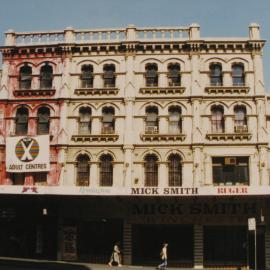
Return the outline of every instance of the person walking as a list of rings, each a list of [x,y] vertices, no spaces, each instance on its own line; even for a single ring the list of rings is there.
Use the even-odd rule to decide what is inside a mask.
[[[120,246],[120,242],[116,242],[114,246],[112,254],[110,260],[108,264],[109,266],[113,266],[113,263],[117,263],[117,266],[120,267],[122,266],[122,260]]]
[[[167,267],[167,251],[168,243],[163,243],[163,246],[161,251],[160,254],[162,262],[160,265],[158,265],[157,269],[166,269]]]

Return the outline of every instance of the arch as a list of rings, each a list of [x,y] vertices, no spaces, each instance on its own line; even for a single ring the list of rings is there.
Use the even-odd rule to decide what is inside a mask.
[[[184,60],[177,58],[174,57],[166,59],[163,63],[164,65],[168,66],[168,64],[173,63],[178,63],[180,66],[180,70],[182,71],[186,70],[185,69],[186,62]]]
[[[229,105],[222,101],[213,101],[208,104],[206,106],[204,110],[205,114],[209,114],[207,115],[211,114],[211,107],[214,106],[222,106],[224,111],[225,116],[227,114],[228,114]]]
[[[73,115],[78,115],[79,113],[79,109],[82,107],[90,107],[93,115],[93,112],[97,110],[96,106],[95,108],[94,105],[91,103],[81,103],[79,104],[78,104],[74,107],[72,111]]]
[[[114,103],[108,102],[104,102],[106,103],[101,103],[97,108],[97,110],[99,110],[103,108],[104,107],[113,107],[115,110],[115,115],[119,114],[120,112],[120,107]]]
[[[188,113],[188,109],[187,106],[180,101],[170,101],[170,102],[166,104],[166,107],[168,111],[169,107],[173,106],[177,106],[181,107],[182,115],[184,115]]]
[[[35,106],[33,110],[32,109],[33,114],[37,114],[38,109],[41,107],[45,107],[49,108],[50,112],[51,112],[51,116],[55,116],[55,108],[50,104],[45,103],[41,103],[39,104],[36,106]]]
[[[20,67],[25,66],[23,65],[28,65],[32,67],[32,68],[36,68],[37,66],[37,65],[29,61],[24,61],[19,63],[15,66],[18,71],[19,71]]]
[[[147,58],[143,60],[138,64],[143,65],[145,66],[148,62],[149,63],[153,62],[157,64],[159,68],[160,63],[161,65],[162,63],[163,62],[159,59],[153,58]]]
[[[206,66],[208,63],[208,66],[211,62],[216,63],[220,63],[221,65],[226,64],[226,60],[219,57],[211,57],[207,59],[203,62]]]
[[[16,105],[16,106],[12,108],[12,114],[14,118],[16,115],[17,110],[20,108],[27,108],[29,113],[29,116],[31,116],[32,111],[32,107],[31,109],[30,105],[26,104],[20,104]]]
[[[144,115],[145,113],[145,111],[146,107],[151,106],[156,106],[161,110],[163,109],[162,105],[157,102],[156,102],[151,101],[147,102],[141,105],[140,109],[139,107],[139,112]]]
[[[119,72],[120,61],[118,61],[114,59],[107,58],[103,60],[98,63],[99,65],[103,65],[104,66],[106,64],[110,64],[108,65],[113,64],[114,64],[116,68],[115,72]]]
[[[97,156],[97,160],[99,161],[101,156],[103,155],[107,155],[108,154],[112,156],[114,162],[115,161],[117,160],[115,153],[113,151],[106,149],[101,150],[100,152],[98,152],[96,156]]]
[[[77,73],[80,73],[81,71],[81,67],[84,65],[91,65],[93,66],[93,70],[96,70],[98,63],[95,61],[91,59],[92,60],[88,59],[84,59],[76,63],[76,65],[75,69]]]
[[[142,161],[146,159],[145,158],[148,154],[152,154],[156,156],[158,160],[159,161],[163,160],[162,159],[158,151],[153,149],[149,150],[150,149],[146,150],[142,153],[141,158]]]
[[[93,161],[93,157],[92,155],[88,150],[80,149],[80,150],[76,152],[73,156],[73,160],[74,160],[76,161],[79,155],[87,155],[91,161],[92,159]]]
[[[54,62],[49,60],[45,60],[47,61],[43,61],[37,64],[36,66],[41,68],[45,65],[47,64],[52,66],[53,70],[53,73],[57,72],[56,71],[57,63]]]
[[[231,104],[230,103],[229,109],[229,113],[233,114],[234,110],[235,107],[238,106],[244,106],[246,108],[247,114],[251,114],[256,111],[256,108],[254,104],[255,103],[249,104],[247,102],[243,101],[236,101]]]
[[[169,150],[165,155],[165,160],[168,160],[169,156],[173,154],[176,154],[180,156],[183,162],[183,159],[184,161],[186,157],[185,157],[184,153],[179,150],[175,149],[171,150]]]

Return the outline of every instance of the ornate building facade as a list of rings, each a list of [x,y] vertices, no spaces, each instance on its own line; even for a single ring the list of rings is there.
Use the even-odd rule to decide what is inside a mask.
[[[190,27],[160,28],[137,28],[131,25],[124,29],[75,30],[69,27],[63,31],[26,33],[6,32],[6,44],[1,49],[3,56],[3,66],[0,95],[0,140],[1,166],[0,175],[3,225],[1,239],[9,247],[1,251],[2,255],[51,258],[95,262],[104,262],[108,259],[113,242],[118,240],[122,242],[124,264],[155,265],[158,261],[158,252],[162,241],[168,241],[171,265],[199,268],[220,266],[237,267],[254,266],[254,235],[248,229],[248,218],[257,218],[257,264],[262,268],[270,267],[270,215],[267,205],[270,192],[269,181],[269,127],[267,123],[267,100],[265,95],[261,54],[265,41],[260,39],[259,25],[251,24],[247,38],[201,38],[199,25],[193,23]],[[49,158],[39,163],[33,161],[44,151],[49,153]],[[16,254],[12,251],[17,243],[13,240],[18,239],[21,244]]]

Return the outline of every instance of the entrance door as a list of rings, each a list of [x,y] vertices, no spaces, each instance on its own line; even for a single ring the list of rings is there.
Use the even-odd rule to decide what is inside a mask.
[[[153,266],[161,263],[160,258],[160,253],[162,246],[164,242],[168,243],[168,266],[193,267],[193,225],[146,225],[132,225],[132,244],[133,264],[140,265],[149,265]]]

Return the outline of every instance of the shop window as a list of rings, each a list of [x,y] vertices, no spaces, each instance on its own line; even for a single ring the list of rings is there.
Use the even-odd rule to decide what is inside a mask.
[[[23,90],[31,89],[32,75],[32,68],[26,64],[20,68],[19,81],[19,88]]]
[[[40,76],[40,88],[43,89],[50,89],[52,88],[53,74],[53,67],[46,63],[45,65],[41,67]]]
[[[223,83],[222,72],[222,68],[221,64],[211,64],[210,67],[210,82],[211,86],[221,86]]]
[[[79,186],[89,186],[90,168],[89,164],[90,160],[88,156],[86,155],[79,155],[77,159],[77,174],[76,185]]]
[[[168,160],[169,178],[169,186],[181,186],[182,184],[182,169],[181,158],[180,156],[176,154],[173,154],[169,156]]]
[[[212,159],[213,177],[213,184],[235,185],[248,185],[249,183],[249,158],[247,157],[213,157]]]
[[[241,64],[234,64],[232,67],[232,77],[233,85],[236,86],[241,86],[245,85],[245,81],[244,66]]]
[[[17,135],[27,135],[28,129],[28,120],[29,116],[28,109],[24,107],[22,107],[18,109],[16,114],[15,133]]]
[[[104,107],[102,110],[102,134],[113,134],[115,131],[115,115],[114,108],[112,107]]]
[[[111,64],[109,65],[105,65],[103,69],[104,75],[103,74],[104,83],[104,87],[115,87],[116,76],[115,75],[115,65]]]
[[[37,130],[37,134],[41,135],[42,134],[49,134],[50,126],[50,112],[49,108],[45,107],[42,107],[38,109],[38,117]]]
[[[93,88],[93,66],[91,65],[83,65],[81,69],[81,87],[84,88]]]
[[[220,106],[213,106],[211,110],[211,124],[212,132],[215,133],[223,133],[224,131],[224,115],[223,108]]]
[[[182,132],[182,123],[181,112],[181,108],[178,106],[173,106],[169,107],[169,133],[172,134],[178,134]]]
[[[36,173],[33,173],[33,176],[35,185],[47,185],[47,172],[40,172]]]
[[[145,67],[146,72],[145,73],[146,85],[147,87],[158,86],[158,66],[155,64],[147,64]]]
[[[145,129],[145,133],[149,134],[153,134],[158,133],[158,108],[154,106],[150,106],[146,108],[146,116]]]
[[[25,175],[26,177],[25,173],[14,173],[10,174],[12,182],[13,182],[13,185],[24,185],[25,181]]]
[[[180,86],[181,82],[180,71],[180,65],[178,64],[169,64],[168,67],[168,85],[171,86]]]
[[[79,134],[83,135],[84,134],[90,134],[91,132],[91,109],[88,107],[81,107],[79,111]]]
[[[105,154],[107,155],[102,155],[100,159],[100,186],[112,186],[113,184],[113,158],[109,155]]]
[[[145,186],[158,186],[158,163],[157,165],[158,160],[156,156],[152,154],[150,154],[146,156],[144,162],[145,180]]]

